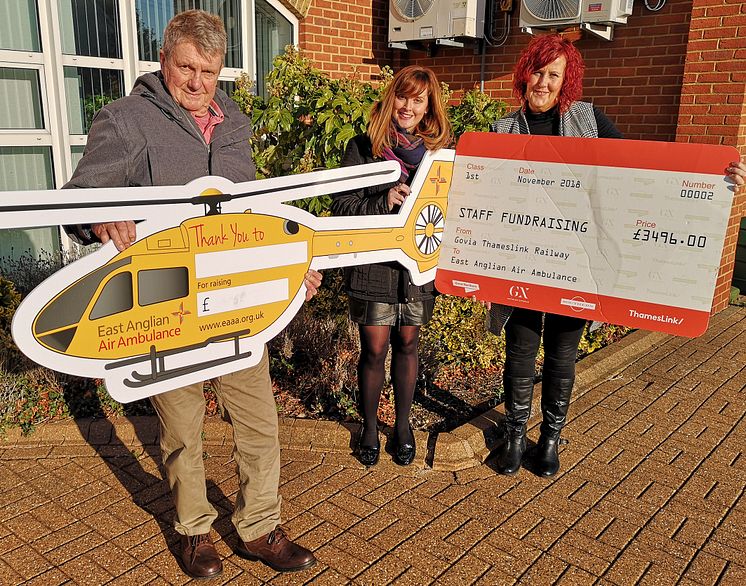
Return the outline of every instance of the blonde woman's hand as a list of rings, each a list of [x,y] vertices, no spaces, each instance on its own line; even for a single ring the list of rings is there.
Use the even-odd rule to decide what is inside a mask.
[[[409,186],[405,184],[400,183],[392,187],[388,192],[387,199],[388,211],[392,211],[395,206],[397,205],[401,206],[411,191]]]

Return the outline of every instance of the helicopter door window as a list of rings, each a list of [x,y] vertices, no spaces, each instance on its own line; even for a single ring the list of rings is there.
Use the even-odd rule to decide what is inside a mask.
[[[186,267],[168,267],[170,268],[142,270],[138,272],[138,302],[140,306],[144,306],[185,297],[189,294],[189,284],[188,271]]]
[[[90,314],[90,319],[98,319],[132,309],[133,305],[132,278],[131,272],[126,271],[113,276],[104,286]]]

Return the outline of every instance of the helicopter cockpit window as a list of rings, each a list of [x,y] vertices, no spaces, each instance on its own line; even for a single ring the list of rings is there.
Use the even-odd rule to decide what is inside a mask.
[[[131,262],[131,258],[124,258],[95,270],[69,287],[45,308],[40,312],[35,325],[35,330],[37,334],[77,324],[81,319],[99,285],[110,273]]]
[[[132,309],[133,305],[132,278],[131,272],[127,271],[114,276],[106,283],[99,296],[90,314],[90,319],[98,319]]]
[[[142,270],[138,272],[138,302],[140,306],[144,306],[185,297],[189,294],[189,284],[188,271],[186,267],[168,267],[170,268]]]

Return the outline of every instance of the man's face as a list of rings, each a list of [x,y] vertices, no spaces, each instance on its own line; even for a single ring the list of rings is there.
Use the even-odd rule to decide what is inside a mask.
[[[176,102],[187,111],[198,116],[205,115],[216,91],[219,74],[222,68],[222,55],[202,55],[192,43],[185,41],[176,44],[168,58],[161,50],[160,57],[161,68],[167,88]]]

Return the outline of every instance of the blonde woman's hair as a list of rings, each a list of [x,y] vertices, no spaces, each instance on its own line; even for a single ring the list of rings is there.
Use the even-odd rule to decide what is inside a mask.
[[[428,101],[428,108],[421,121],[412,132],[415,136],[422,137],[427,150],[435,150],[449,146],[452,141],[451,125],[447,117],[443,103],[440,84],[432,70],[423,66],[411,65],[400,70],[395,76],[380,98],[373,106],[367,132],[372,144],[372,152],[375,157],[382,157],[384,149],[397,147],[393,119],[395,100],[397,96],[408,98],[417,96],[427,89]]]

